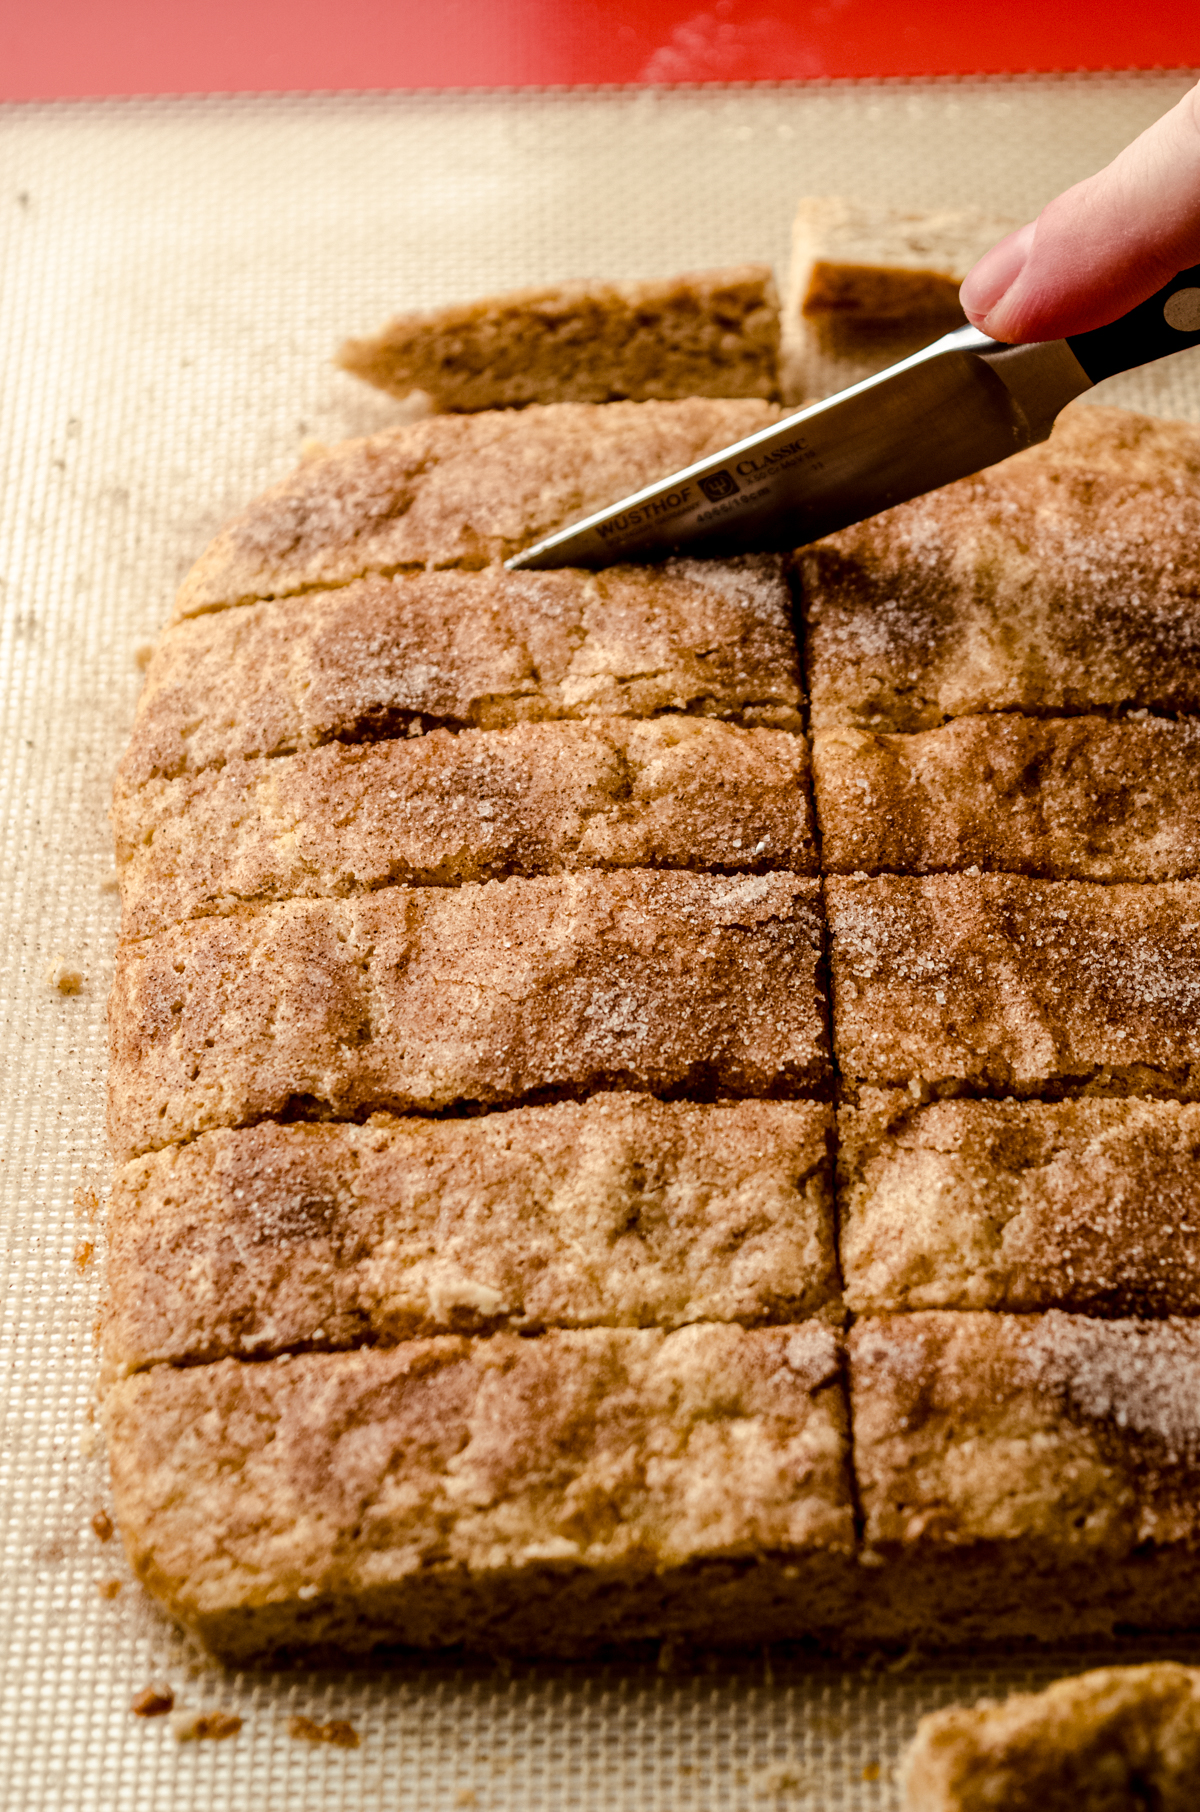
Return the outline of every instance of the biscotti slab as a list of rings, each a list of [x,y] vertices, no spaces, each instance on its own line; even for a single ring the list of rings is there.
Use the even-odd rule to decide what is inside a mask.
[[[682,401],[602,404],[562,403],[522,410],[433,417],[319,453],[261,496],[219,534],[185,579],[177,600],[177,618],[251,601],[344,583],[364,575],[428,567],[479,567],[508,557],[534,540],[779,419],[779,409],[766,401],[693,398]]]
[[[654,568],[619,567],[600,573],[445,572],[357,582],[335,591],[202,617],[168,629],[151,661],[129,746],[117,776],[119,793],[154,777],[170,778],[243,758],[280,755],[338,740],[355,742],[436,729],[497,728],[530,721],[688,712],[799,730],[800,687],[789,591],[778,560],[769,556],[720,562],[671,561]]]
[[[108,1220],[108,1292],[103,1341],[107,1371],[118,1375],[159,1363],[271,1356],[284,1351],[384,1344],[433,1333],[598,1325],[671,1327],[694,1321],[781,1322],[840,1317],[829,1166],[833,1109],[814,1102],[664,1103],[645,1096],[611,1092],[587,1100],[450,1121],[373,1119],[366,1125],[267,1125],[210,1134],[134,1161],[117,1173]]]
[[[809,679],[814,730],[844,726],[906,733],[933,728],[948,718],[986,711],[1075,712],[1093,707],[1138,707],[1174,713],[1200,710],[1200,428],[1091,405],[1075,405],[1063,412],[1048,443],[801,551],[799,562],[808,634]]]
[[[745,729],[710,719],[672,716],[645,722],[614,720],[524,725],[505,731],[431,735],[358,747],[336,745],[267,762],[243,763],[115,795],[114,814],[126,937],[144,935],[180,920],[291,897],[350,896],[392,884],[443,885],[585,868],[635,867],[816,872],[805,740],[785,732]]]
[[[1143,716],[1110,720],[1095,715],[1041,720],[1010,713],[962,717],[936,729],[909,735],[876,734],[847,727],[824,732],[814,740],[813,764],[823,863],[829,872],[923,873],[975,867],[1055,878],[1162,881],[1200,873],[1200,723]]]
[[[1194,1321],[1101,1320],[1051,1311],[1041,1316],[933,1312],[861,1320],[849,1334],[855,1474],[875,1588],[863,1616],[877,1632],[921,1643],[1107,1635],[1123,1625],[1165,1630],[1194,1627],[1200,1614],[1200,1324]]]
[[[160,1366],[112,1386],[105,1403],[117,1512],[131,1562],[147,1587],[218,1656],[240,1662],[314,1649],[363,1653],[381,1645],[569,1654],[612,1641],[685,1635],[742,1642],[836,1631],[856,1569],[838,1337],[820,1323],[760,1331],[712,1325],[675,1332],[609,1331],[467,1339],[445,1336],[381,1350],[182,1368]]]
[[[819,883],[787,875],[724,877],[629,870],[429,889],[393,888],[358,901],[302,901],[182,925],[120,948],[111,1001],[110,1139],[117,1161],[211,1130],[268,1117],[361,1117],[373,1110],[440,1110],[460,1104],[513,1104],[543,1092],[572,1095],[607,1086],[722,1095],[798,1094],[826,1081],[829,1071],[820,982]]]
[[[1089,1314],[1155,1316],[1200,1314],[1200,1106],[1167,1101],[1087,1099],[1054,1103],[954,1100],[918,1105],[907,1091],[864,1090],[860,1105],[839,1114],[839,1248],[848,1305],[859,1314],[944,1308],[1032,1311],[1056,1307]]]
[[[579,282],[519,291],[472,303],[399,316],[371,338],[346,341],[337,358],[343,369],[400,398],[420,389],[442,410],[467,411],[540,403],[712,397],[778,397],[779,310],[773,277],[767,265],[746,265],[653,281],[630,283]]]
[[[1042,1693],[1014,1693],[1002,1703],[985,1698],[972,1707],[952,1706],[922,1718],[901,1766],[903,1812],[1079,1812],[1112,1812],[1152,1806],[1155,1812],[1194,1812],[1200,1787],[1200,1669],[1161,1661],[1139,1666],[1104,1668],[1056,1681]]]
[[[830,929],[835,1057],[845,1076],[874,1084],[916,1081],[952,1091],[960,1085],[1028,1094],[1058,1083],[1116,1093],[1167,1092],[1193,1097],[1200,1091],[1200,882],[1185,881],[1147,885],[1041,881],[1006,875],[834,878],[824,885]]]
[[[917,320],[949,326],[963,317],[957,289],[975,261],[1019,222],[971,208],[917,211],[867,204],[842,197],[805,197],[799,202],[793,224],[786,316],[789,330],[800,319],[834,315],[879,325],[895,325]]]

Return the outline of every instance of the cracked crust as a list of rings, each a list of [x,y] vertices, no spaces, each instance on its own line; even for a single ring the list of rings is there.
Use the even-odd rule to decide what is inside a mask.
[[[471,415],[436,416],[361,440],[347,441],[315,457],[253,502],[218,535],[182,583],[176,605],[176,619],[260,599],[348,583],[365,575],[431,567],[479,567],[507,558],[533,541],[780,419],[777,406],[757,399],[692,398],[672,402],[564,403]]]
[[[1182,879],[1200,872],[1200,722],[1147,718],[1111,720],[1094,716],[1042,720],[1004,714],[962,717],[936,729],[902,736],[846,728],[826,731],[814,739],[813,766],[824,867],[834,873],[870,872],[923,873],[975,867],[1055,878],[1129,881]]]
[[[104,1404],[119,1522],[137,1575],[211,1650],[229,1660],[261,1660],[285,1650],[367,1651],[381,1644],[571,1653],[600,1642],[691,1633],[711,1639],[833,1631],[842,1621],[854,1565],[844,1400],[837,1337],[820,1323],[758,1332],[711,1325],[676,1332],[614,1331],[418,1341],[392,1349],[151,1371],[114,1385]]]
[[[1200,710],[1200,429],[1095,405],[1074,405],[1061,414],[1049,441],[976,476],[902,505],[799,553],[805,607],[813,727],[905,732],[927,730],[951,718],[987,711],[1073,712],[1094,707],[1142,707],[1173,713]]]
[[[155,1364],[269,1357],[282,1351],[385,1344],[436,1333],[608,1325],[675,1327],[694,1321],[791,1322],[817,1315],[840,1321],[829,1169],[833,1109],[813,1102],[698,1105],[613,1093],[588,1100],[453,1121],[373,1119],[365,1125],[265,1125],[216,1134],[136,1160],[117,1174],[109,1216],[104,1351],[108,1374],[123,1375]]]
[[[618,720],[522,725],[503,731],[434,734],[352,748],[339,744],[267,762],[243,763],[116,794],[113,815],[120,869],[124,936],[141,937],[178,921],[289,898],[353,896],[395,884],[450,885],[587,868],[647,867],[816,873],[808,785],[808,750],[804,738],[779,731],[743,729],[711,719],[666,716],[645,723]]]
[[[356,742],[435,728],[503,728],[522,722],[687,712],[799,730],[801,697],[789,591],[778,558],[763,556],[720,562],[671,561],[654,568],[617,567],[594,575],[570,569],[544,573],[446,572],[361,581],[332,592],[199,618],[168,629],[152,658],[127,751],[118,772],[118,796],[154,778],[172,778],[247,758],[276,756],[338,740]]]
[[[1196,1496],[1200,1475],[1200,1325],[1193,1321],[1098,1320],[1054,1311],[1032,1317],[965,1312],[921,1313],[859,1321],[849,1335],[855,1470],[867,1548],[879,1590],[867,1613],[879,1633],[933,1641],[1110,1634],[1119,1623],[1164,1629],[1194,1626],[1200,1611],[1200,1526]]]
[[[394,888],[358,901],[305,901],[188,923],[120,949],[111,999],[110,1138],[117,1161],[225,1126],[267,1117],[352,1118],[375,1110],[436,1111],[462,1104],[510,1105],[544,1092],[571,1095],[609,1086],[740,1095],[794,1095],[827,1081],[829,1070],[820,981],[819,883],[784,874],[732,878],[630,870],[433,889]]]
[[[1200,883],[1186,881],[1147,885],[1036,881],[1008,875],[836,878],[826,882],[835,1055],[846,1077],[877,1084],[899,1084],[913,1078],[936,1089],[984,1088],[1027,1094],[1060,1084],[1114,1093],[1200,1093]]]
[[[907,1091],[863,1090],[860,1106],[839,1112],[839,1246],[848,1306],[859,1314],[931,1309],[986,1309],[1021,1313],[1056,1308],[1095,1315],[1156,1317],[1200,1314],[1200,1107],[1167,1101],[1090,1099],[1049,1104],[954,1100],[916,1106]]]
[[[974,1707],[953,1706],[922,1718],[901,1766],[905,1812],[1078,1812],[1122,1812],[1122,1808],[1153,1807],[1156,1812],[1192,1812],[1200,1779],[1200,1670],[1167,1661],[1145,1665],[1099,1669],[1057,1681],[1041,1693],[1015,1693],[1002,1702],[982,1698]]]
[[[377,335],[344,343],[337,360],[345,370],[400,398],[419,388],[442,410],[467,411],[541,403],[716,397],[778,397],[779,304],[769,265],[750,264],[639,283],[578,282],[518,291],[477,302],[395,317]]]

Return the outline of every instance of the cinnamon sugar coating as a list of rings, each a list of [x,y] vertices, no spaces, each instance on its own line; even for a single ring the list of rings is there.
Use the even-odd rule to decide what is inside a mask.
[[[216,1653],[232,1661],[321,1648],[363,1653],[381,1644],[571,1653],[599,1642],[688,1633],[718,1639],[833,1630],[844,1617],[854,1538],[846,1455],[846,1416],[836,1336],[820,1323],[757,1332],[713,1324],[666,1334],[627,1330],[468,1339],[445,1336],[380,1351],[314,1355],[260,1365],[160,1366],[114,1385],[104,1404],[118,1514],[130,1559],[143,1582]]]
[[[126,936],[142,936],[182,919],[226,913],[246,903],[361,894],[392,884],[443,885],[585,868],[643,867],[816,872],[805,740],[785,732],[737,727],[712,719],[672,716],[645,722],[611,719],[515,726],[503,731],[434,732],[423,737],[350,747],[338,744],[271,761],[243,763],[116,793],[114,816]]]
[[[578,282],[518,291],[476,302],[398,316],[371,338],[346,341],[337,358],[345,370],[394,395],[405,398],[416,387],[445,409],[462,411],[565,401],[598,402],[707,396],[776,398],[778,394],[779,307],[770,266],[749,264],[654,281],[630,283]]]
[[[814,1102],[664,1103],[645,1096],[610,1092],[587,1100],[449,1121],[372,1119],[365,1125],[268,1124],[215,1134],[135,1160],[117,1173],[108,1221],[108,1291],[103,1332],[106,1371],[117,1376],[156,1364],[270,1356],[283,1351],[385,1344],[433,1333],[610,1325],[674,1327],[694,1321],[768,1322],[840,1317],[829,1170],[833,1109]]]
[[[978,475],[902,505],[801,552],[799,557],[807,620],[813,727],[909,732],[929,729],[953,717],[994,710],[1061,712],[1103,706],[1196,712],[1200,701],[1200,428],[1079,403],[1062,412],[1049,441]]]
[[[1200,1670],[1161,1660],[1141,1666],[1103,1668],[1056,1681],[1042,1693],[1014,1693],[1002,1702],[982,1698],[973,1707],[953,1706],[924,1717],[902,1763],[904,1812],[1007,1812],[1121,1812],[1121,1808],[1154,1807],[1156,1812],[1192,1812],[1200,1779]]]
[[[565,402],[514,412],[437,416],[334,447],[307,462],[252,503],[219,534],[185,578],[176,602],[176,618],[322,587],[341,585],[364,575],[430,567],[480,567],[508,557],[541,537],[778,420],[779,408],[761,399],[692,399],[598,404]]]
[[[376,1110],[440,1110],[459,1104],[510,1104],[541,1094],[577,1095],[599,1086],[741,1095],[793,1095],[826,1080],[828,1061],[819,978],[819,883],[788,875],[719,877],[634,869],[436,889],[394,888],[356,901],[304,901],[184,924],[120,949],[111,999],[110,1140],[117,1161],[209,1131],[266,1117],[351,1118]]]
[[[1185,881],[1148,885],[1037,881],[1008,875],[834,878],[824,885],[830,929],[835,1057],[846,1077],[890,1085],[916,1079],[944,1092],[971,1086],[1028,1094],[1060,1083],[1103,1091],[1200,1094],[1200,883]]]
[[[1028,1312],[1056,1307],[1094,1315],[1155,1316],[1200,1314],[1200,1106],[1169,1101],[1092,1099],[1051,1103],[947,1100],[918,1106],[906,1091],[863,1090],[860,1106],[839,1112],[839,1246],[848,1306],[860,1314],[923,1309],[982,1309]]]
[[[1200,1615],[1200,1325],[1193,1321],[1101,1320],[1054,1311],[1034,1317],[966,1312],[932,1312],[861,1320],[849,1334],[855,1472],[868,1553],[875,1560],[878,1595],[866,1612],[874,1627],[915,1641],[1017,1636],[1057,1639],[1131,1623],[1159,1629],[1190,1627]]]
[[[335,591],[182,622],[166,632],[152,659],[117,784],[119,794],[156,777],[170,778],[245,758],[285,754],[339,740],[357,742],[435,728],[497,728],[530,721],[686,712],[799,729],[800,688],[789,592],[777,557],[765,556],[718,562],[670,561],[653,568],[617,567],[592,576],[574,569],[541,573],[443,572],[355,582]]]
[[[1041,720],[1007,713],[959,718],[936,729],[909,735],[880,734],[849,728],[829,730],[815,738],[813,761],[824,865],[829,872],[923,873],[973,867],[1057,878],[1154,881],[1183,878],[1200,873],[1200,721],[1142,717],[1112,720],[1091,716]]]

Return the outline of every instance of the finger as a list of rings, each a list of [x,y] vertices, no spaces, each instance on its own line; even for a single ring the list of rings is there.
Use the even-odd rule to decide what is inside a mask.
[[[1105,325],[1147,298],[1179,271],[1200,263],[1200,85],[1100,171],[1050,202],[1035,222],[1000,242],[970,272],[959,293],[969,321],[996,339],[1015,342],[1064,337]]]

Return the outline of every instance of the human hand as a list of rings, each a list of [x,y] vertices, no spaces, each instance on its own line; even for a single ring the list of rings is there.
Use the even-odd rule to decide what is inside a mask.
[[[977,263],[962,284],[960,298],[969,322],[996,339],[1013,343],[1062,338],[1091,330],[1115,320],[1157,291],[1179,271],[1200,264],[1200,84],[1098,173],[1051,201],[1036,220],[1006,237]]]

